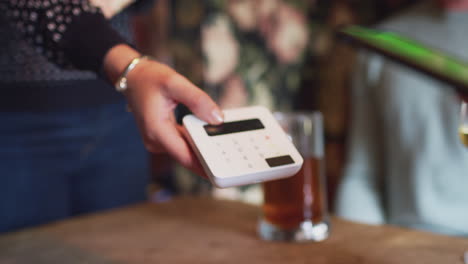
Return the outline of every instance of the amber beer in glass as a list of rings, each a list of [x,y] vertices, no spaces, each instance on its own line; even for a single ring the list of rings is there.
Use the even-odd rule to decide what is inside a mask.
[[[323,136],[322,115],[316,111],[308,113],[275,113],[276,118],[304,158],[304,163],[300,171],[292,177],[263,183],[264,202],[262,208],[263,216],[259,225],[259,233],[262,238],[268,240],[295,241],[320,241],[328,237],[329,229],[329,219],[326,198],[323,165]]]

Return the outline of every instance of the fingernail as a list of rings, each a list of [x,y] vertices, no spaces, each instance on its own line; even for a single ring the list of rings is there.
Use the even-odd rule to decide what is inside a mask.
[[[224,120],[222,112],[218,109],[214,109],[211,113],[212,115],[212,117],[213,123],[219,124],[217,123],[222,123]]]

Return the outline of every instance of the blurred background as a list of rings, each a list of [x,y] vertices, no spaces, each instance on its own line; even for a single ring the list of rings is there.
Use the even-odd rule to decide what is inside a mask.
[[[274,111],[307,110],[317,110],[323,112],[325,123],[326,155],[325,162],[329,204],[333,206],[336,191],[346,160],[346,147],[350,122],[350,91],[351,73],[356,55],[356,50],[335,41],[332,33],[334,29],[344,24],[356,23],[373,26],[418,1],[414,0],[187,0],[158,0],[149,15],[137,17],[134,22],[138,46],[147,53],[170,65],[206,91],[218,101],[223,108],[260,104],[268,107]],[[261,188],[254,186],[221,190],[213,190],[210,184],[179,167],[163,154],[152,155],[152,183],[148,191],[153,201],[160,202],[178,194],[212,195],[222,198],[239,200],[257,204],[261,202]],[[186,110],[178,109],[181,114]]]

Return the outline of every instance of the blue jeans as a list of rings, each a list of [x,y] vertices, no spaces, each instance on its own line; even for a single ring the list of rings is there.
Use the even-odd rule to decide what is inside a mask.
[[[149,171],[148,156],[141,141],[132,115],[125,111],[124,102],[108,105],[56,112],[0,112],[0,232],[9,231],[19,228],[40,224],[79,214],[97,211],[137,202],[145,199],[145,188],[148,182]]]

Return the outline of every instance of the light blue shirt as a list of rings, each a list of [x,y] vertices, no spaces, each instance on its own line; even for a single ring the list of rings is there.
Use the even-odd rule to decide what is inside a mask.
[[[352,109],[351,132],[348,155],[348,161],[338,193],[336,208],[337,215],[352,220],[374,224],[388,223],[449,234],[468,236],[468,148],[461,143],[458,133],[460,101],[454,91],[448,89],[441,83],[405,67],[371,54],[361,54],[357,68],[352,93]],[[450,53],[463,60],[468,61],[468,13],[445,12],[427,3],[411,9],[379,27],[390,30],[412,38],[440,50]]]

